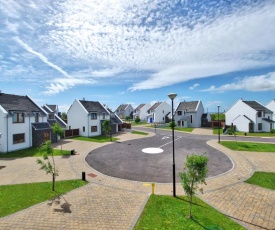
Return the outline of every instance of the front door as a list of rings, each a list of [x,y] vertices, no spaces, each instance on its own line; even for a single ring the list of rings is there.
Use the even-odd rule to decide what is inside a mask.
[[[153,119],[154,118],[150,117],[150,123],[153,123]]]
[[[45,131],[44,134],[44,140],[46,141],[50,140],[50,131]]]

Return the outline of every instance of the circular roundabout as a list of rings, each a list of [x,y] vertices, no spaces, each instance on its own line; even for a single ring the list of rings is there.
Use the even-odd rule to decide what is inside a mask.
[[[173,161],[172,140],[171,136],[167,135],[154,135],[156,136],[146,138],[138,139],[122,142],[117,142],[101,147],[90,152],[85,159],[90,166],[96,170],[106,175],[123,179],[146,182],[172,183],[172,165]],[[228,171],[233,167],[232,161],[228,157],[228,156],[206,144],[205,138],[199,138],[199,135],[195,138],[190,135],[183,135],[179,136],[175,136],[175,153],[176,175],[183,170],[183,165],[187,155],[196,154],[205,154],[208,158],[208,177],[211,177],[219,175]],[[180,178],[176,176],[177,182],[180,182]]]

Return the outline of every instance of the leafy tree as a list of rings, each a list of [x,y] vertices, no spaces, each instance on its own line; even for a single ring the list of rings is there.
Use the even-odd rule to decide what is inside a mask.
[[[64,131],[61,127],[56,121],[52,127],[53,132],[58,136],[61,138],[63,137],[64,133]],[[61,154],[62,152],[62,141],[61,143]]]
[[[130,116],[126,116],[125,119],[126,121],[130,121],[131,117]]]
[[[172,130],[173,127],[176,127],[176,125],[175,121],[171,121],[170,123],[169,121],[169,128],[170,126]]]
[[[207,172],[208,171],[207,166],[208,158],[204,156],[200,155],[196,155],[192,154],[191,156],[187,155],[186,161],[184,164],[183,172],[178,173],[180,178],[181,178],[181,182],[184,190],[189,199],[190,208],[189,213],[189,217],[192,218],[192,200],[193,196],[198,188],[199,188],[198,185],[201,184],[206,184],[205,180]],[[203,192],[203,188],[198,189],[202,192]]]
[[[111,131],[110,121],[108,120],[104,120],[102,123],[102,129],[105,135],[108,135]]]
[[[67,114],[64,112],[62,112],[61,116],[62,120],[67,120]]]
[[[36,162],[41,165],[41,169],[45,170],[46,174],[50,173],[52,176],[52,191],[54,191],[55,187],[55,179],[57,175],[58,177],[58,171],[56,167],[53,154],[54,152],[54,150],[52,146],[50,141],[46,141],[46,143],[41,145],[40,149],[38,150],[43,153],[43,157],[44,161],[40,159],[37,159]],[[51,156],[51,160],[50,161],[49,156]]]
[[[140,118],[138,117],[135,118],[135,123],[139,123],[140,122]]]

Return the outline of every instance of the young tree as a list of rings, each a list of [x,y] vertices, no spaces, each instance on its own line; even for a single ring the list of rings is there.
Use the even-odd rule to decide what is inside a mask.
[[[63,137],[64,133],[64,131],[56,121],[52,127],[53,132],[58,136],[61,138]],[[61,143],[61,154],[62,152],[62,141]]]
[[[43,154],[43,157],[44,161],[40,159],[37,159],[36,162],[41,165],[41,169],[45,170],[46,174],[50,173],[52,176],[52,191],[54,191],[55,187],[55,179],[57,175],[58,177],[58,171],[55,164],[53,153],[54,151],[50,141],[46,141],[46,143],[41,145],[40,150]],[[51,160],[50,161],[49,156],[51,156]]]
[[[109,120],[104,120],[102,123],[102,129],[104,133],[106,136],[110,133],[111,129],[110,122]]]
[[[189,199],[190,207],[189,213],[189,217],[192,218],[192,200],[193,196],[198,188],[199,188],[198,185],[201,184],[206,184],[205,180],[207,172],[208,171],[207,166],[208,158],[204,156],[200,155],[195,155],[193,154],[189,156],[187,155],[186,161],[184,164],[183,172],[178,173],[180,178],[181,178],[181,182],[184,190]],[[203,188],[198,189],[202,192],[203,192]]]
[[[131,117],[130,116],[126,116],[125,119],[126,121],[130,121]]]
[[[174,127],[175,129],[176,125],[175,121],[170,121],[172,122],[168,122],[170,123],[168,124],[171,129]]]

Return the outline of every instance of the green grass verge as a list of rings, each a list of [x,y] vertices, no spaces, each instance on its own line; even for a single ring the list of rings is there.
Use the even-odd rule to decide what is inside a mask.
[[[87,137],[80,136],[76,137],[73,137],[72,139],[84,141],[96,142],[101,143],[107,142],[111,142],[110,137],[111,136],[103,136]],[[112,141],[116,141],[120,139],[112,137]]]
[[[52,182],[45,182],[26,184],[6,185],[0,186],[0,218],[5,216],[19,211],[27,208],[34,205],[45,201],[60,195],[87,184],[87,182],[80,180],[69,180],[65,181],[56,181],[54,193],[52,190]]]
[[[144,135],[148,135],[148,133],[147,132],[135,131],[130,132],[133,134]]]
[[[247,180],[244,182],[251,184],[257,185],[262,187],[270,189],[275,190],[275,173],[267,172],[255,172],[252,177],[251,177]]]
[[[11,152],[7,153],[0,153],[0,158],[13,158],[30,157],[38,157],[43,156],[43,152],[42,154],[39,150],[39,148],[33,147],[31,148],[25,149]],[[62,150],[62,154],[60,149],[54,149],[54,156],[57,156],[70,155],[70,151],[66,150]]]
[[[192,132],[193,130],[193,128],[189,128],[179,127],[175,127],[174,130],[177,131]],[[173,130],[170,128],[172,127],[166,126],[168,127],[161,127],[161,129]]]
[[[246,133],[246,136],[250,136],[263,137],[275,137],[275,133],[265,132],[259,132],[255,133]],[[241,136],[245,136],[245,133],[243,132],[235,132],[235,135]]]
[[[220,144],[232,150],[242,151],[246,151],[263,152],[275,152],[275,144],[263,143],[246,142],[228,141],[221,141]]]
[[[194,197],[193,207],[192,211],[193,219],[188,218],[189,210],[189,204],[186,197],[179,197],[175,198],[170,196],[151,195],[134,229],[136,230],[147,229],[168,229],[179,230],[186,229],[190,230],[194,229],[203,230],[207,229],[224,230],[228,229],[233,230],[245,229],[230,219],[213,208],[202,201],[198,198]]]
[[[214,128],[213,130],[213,134],[219,135],[218,134],[219,128]],[[223,134],[223,129],[220,129],[220,134]]]
[[[147,122],[143,122],[135,123],[137,122],[132,122],[131,125],[134,126],[144,125],[149,124]]]

